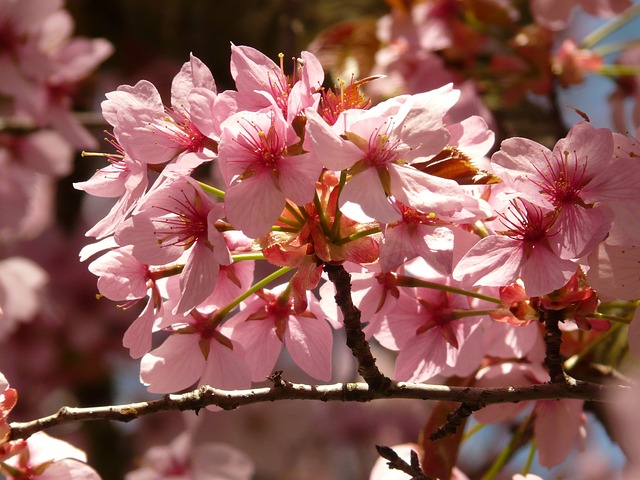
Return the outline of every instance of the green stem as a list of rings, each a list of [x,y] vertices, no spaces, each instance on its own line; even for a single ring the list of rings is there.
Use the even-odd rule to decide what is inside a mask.
[[[313,200],[316,210],[321,228],[325,236],[330,237],[330,229],[328,225],[328,220],[326,216],[326,212],[323,211],[320,199],[316,191],[314,195],[314,200]]]
[[[484,315],[488,315],[494,310],[455,310],[452,314],[455,319],[459,319],[469,317],[480,316]]]
[[[630,65],[603,65],[596,70],[596,74],[597,73],[604,76],[614,77],[627,76],[636,76],[640,75],[640,66]]]
[[[613,42],[592,48],[591,51],[595,54],[602,57],[628,49],[640,45],[640,39],[634,39],[625,41]]]
[[[342,245],[364,237],[378,233],[382,230],[378,227],[373,228],[358,232],[348,236],[348,237],[341,238],[335,241],[335,245]]]
[[[511,457],[520,441],[520,439],[533,422],[533,413],[522,423],[512,437],[509,443],[501,452],[488,470],[482,478],[482,480],[494,480],[506,464]]]
[[[298,224],[293,223],[291,220],[281,217],[279,220],[290,225],[299,227],[306,223],[306,218],[302,215],[301,211],[296,207],[298,206],[293,205],[287,200],[285,207],[295,218],[297,220]]]
[[[340,234],[339,227],[342,214],[341,210],[337,207],[336,211],[333,226],[332,224],[331,239],[339,238]],[[341,192],[346,182],[347,174],[345,170],[341,171],[338,188],[338,199]]]
[[[487,425],[480,422],[473,427],[468,430],[464,435],[462,439],[462,443],[463,442],[469,439]]]
[[[483,300],[500,305],[501,303],[500,299],[475,292],[471,292],[463,289],[440,284],[419,279],[400,275],[397,279],[396,285],[400,286],[411,287],[420,287],[433,289],[462,295]]]
[[[297,218],[295,219],[288,218],[283,216],[280,216],[278,220],[280,222],[290,226],[293,230],[294,231],[299,231],[300,229],[300,224],[298,220],[297,222]],[[277,229],[282,227],[277,226],[273,226],[270,231],[274,231]]]
[[[254,293],[294,268],[292,267],[282,267],[276,271],[261,280],[235,299],[225,307],[217,312],[216,317],[222,319],[227,315],[244,300]]]
[[[609,315],[601,313],[595,313],[587,314],[583,315],[588,318],[607,320],[614,322],[618,324],[623,324],[628,325],[631,323],[631,319],[623,317],[613,315]]]
[[[591,47],[602,40],[606,37],[620,28],[640,14],[640,4],[636,4],[631,6],[624,12],[595,30],[585,37],[581,43],[580,48],[586,49]]]
[[[263,253],[261,252],[254,252],[250,253],[232,254],[232,258],[233,262],[236,262],[250,260],[264,260],[265,258]]]
[[[225,195],[225,192],[221,190],[207,184],[203,182],[198,181],[198,183],[204,191],[220,198],[224,199]]]
[[[527,458],[524,466],[522,472],[521,472],[523,476],[526,476],[530,470],[533,462],[536,450],[537,450],[535,438],[533,438],[531,442],[531,444]]]

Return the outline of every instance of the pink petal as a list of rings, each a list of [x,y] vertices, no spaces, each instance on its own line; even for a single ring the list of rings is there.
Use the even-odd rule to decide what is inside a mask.
[[[525,285],[525,289],[528,295],[532,297],[547,294],[564,286],[577,270],[577,265],[570,261],[559,258],[550,250],[543,245],[535,245],[529,257],[523,264],[521,270],[521,277]]]
[[[276,334],[273,319],[269,317],[261,320],[250,320],[242,322],[233,328],[232,339],[236,341],[242,345],[245,351],[246,361],[251,369],[253,381],[264,381],[271,374],[282,349],[282,342]]]
[[[298,316],[290,316],[285,334],[285,344],[294,362],[305,372],[315,378],[322,381],[330,381],[332,373],[332,364],[331,360],[333,335],[330,325],[323,319]]]
[[[556,254],[562,258],[567,259],[579,258],[592,252],[606,236],[610,228],[613,217],[613,211],[605,205],[597,205],[591,208],[584,208],[576,204],[566,204],[561,208],[559,216],[549,235],[549,240]]]
[[[285,157],[279,160],[278,165],[279,178],[278,183],[281,190],[290,200],[299,205],[303,205],[312,201],[314,197],[316,189],[316,183],[322,171],[322,165],[315,160],[310,154],[297,155]]]
[[[600,293],[611,298],[631,300],[640,298],[640,282],[638,282],[640,258],[640,248],[636,246],[616,246],[601,244],[598,249],[589,256],[589,270],[587,275],[590,285]]]
[[[101,476],[90,466],[78,460],[70,458],[66,458],[53,463],[46,468],[42,475],[38,475],[38,478],[42,480],[101,480]]]
[[[286,197],[278,188],[270,171],[263,171],[256,174],[244,180],[235,183],[227,189],[225,197],[225,211],[227,218],[232,225],[250,237],[259,238],[267,233],[277,220],[285,207]]]
[[[125,332],[123,339],[123,346],[129,349],[130,356],[135,359],[140,358],[151,350],[152,346],[152,339],[153,327],[156,319],[154,301],[150,298],[141,314],[134,321]]]
[[[564,461],[578,440],[580,427],[582,422],[583,407],[584,401],[569,399],[570,400],[546,401],[539,401],[536,405],[536,418],[534,426],[539,462],[542,466],[550,468]]]
[[[191,251],[180,278],[181,295],[180,300],[174,310],[173,314],[185,313],[194,308],[208,297],[213,291],[216,285],[219,268],[219,264],[216,260],[215,255],[211,248],[202,240],[198,240],[195,244]]]
[[[454,269],[453,278],[462,281],[463,285],[474,286],[480,285],[487,286],[504,286],[514,282],[518,277],[519,272],[523,259],[523,249],[522,242],[510,238],[497,235],[491,235],[480,240],[460,261]]]
[[[323,166],[337,171],[347,169],[364,157],[364,152],[352,143],[341,138],[325,121],[314,109],[308,109],[305,113],[307,117],[305,143],[306,148],[312,152]]]
[[[426,174],[410,166],[390,164],[388,170],[390,177],[390,193],[400,202],[422,212],[447,212],[461,210],[464,193],[460,187],[455,181]]]
[[[200,336],[192,334],[173,334],[159,347],[144,356],[141,361],[140,374],[140,381],[148,387],[148,391],[152,393],[174,393],[194,385],[201,376],[205,365],[205,359],[198,343]]]
[[[388,199],[380,182],[376,169],[372,167],[365,170],[355,175],[346,183],[340,196],[340,208],[346,216],[354,220],[364,222],[370,221],[373,219],[383,223],[389,223],[400,220],[402,216],[398,210],[392,205]]]
[[[447,344],[436,328],[430,330],[409,340],[401,349],[396,360],[396,366],[394,375],[394,379],[400,381],[415,382],[419,383],[428,381],[443,370],[446,365],[447,355]]]
[[[212,338],[210,351],[199,384],[227,390],[240,390],[249,388],[251,384],[251,372],[245,360],[244,350],[239,343],[233,341],[233,350],[213,339]]]

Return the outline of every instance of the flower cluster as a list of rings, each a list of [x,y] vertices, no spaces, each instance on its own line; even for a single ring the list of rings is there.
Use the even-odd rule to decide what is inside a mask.
[[[134,358],[141,358],[140,380],[154,393],[173,393],[199,384],[240,390],[269,377],[283,348],[305,373],[324,382],[331,379],[332,328],[341,328],[342,315],[333,301],[334,287],[322,281],[323,265],[344,265],[352,275],[354,304],[362,311],[366,334],[397,353],[394,380],[421,382],[454,376],[471,378],[473,382],[508,383],[514,371],[532,383],[544,382],[542,333],[533,322],[549,313],[584,330],[604,331],[610,325],[597,314],[598,299],[586,278],[602,283],[626,274],[623,269],[605,270],[602,259],[619,256],[612,249],[637,245],[640,233],[628,216],[637,216],[640,174],[636,140],[580,122],[552,150],[526,138],[508,138],[488,160],[495,136],[481,116],[454,117],[451,113],[460,100],[460,91],[450,84],[422,93],[392,97],[372,107],[355,82],[336,91],[323,89],[324,73],[316,57],[303,51],[291,74],[252,47],[232,45],[231,70],[237,89],[218,92],[211,71],[193,55],[173,80],[170,105],[165,105],[154,85],[145,81],[110,92],[102,105],[105,118],[113,127],[114,152],[108,155],[110,164],[76,187],[94,195],[118,198],[112,210],[87,233],[101,241],[84,249],[83,259],[108,250],[90,264],[102,295],[128,305],[146,299],[146,306],[124,336],[124,343]],[[541,462],[548,467],[561,461],[579,436],[582,402],[566,404],[574,416],[566,436],[551,441],[548,426],[559,407],[536,406]],[[255,267],[257,259],[281,268],[267,274]],[[288,271],[294,274],[283,284],[265,288]]]

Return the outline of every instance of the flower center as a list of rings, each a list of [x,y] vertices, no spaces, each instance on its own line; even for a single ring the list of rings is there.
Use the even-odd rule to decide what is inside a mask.
[[[537,184],[540,188],[542,193],[547,195],[556,207],[569,203],[580,202],[579,196],[582,188],[589,181],[585,179],[585,173],[587,164],[586,160],[581,166],[576,152],[563,151],[563,152],[554,152],[553,159],[546,159],[547,167],[547,172],[537,170],[542,179]]]

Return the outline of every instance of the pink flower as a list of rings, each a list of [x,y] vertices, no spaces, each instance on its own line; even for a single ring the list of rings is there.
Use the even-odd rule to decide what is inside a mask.
[[[98,239],[103,238],[114,233],[119,224],[123,222],[145,192],[148,184],[147,166],[133,159],[122,151],[122,155],[117,154],[108,156],[110,163],[107,167],[100,169],[87,181],[74,183],[75,188],[86,192],[93,196],[104,197],[120,197],[108,214],[87,232],[87,236],[92,236]]]
[[[534,402],[534,410],[535,414],[534,429],[540,464],[545,467],[549,468],[562,462],[584,434],[582,426],[585,421],[583,410],[584,400],[565,399],[563,400],[546,400]],[[522,363],[505,363],[486,367],[478,372],[476,387],[493,387],[511,385],[533,385],[548,381],[548,375],[542,366]],[[474,418],[483,423],[498,423],[514,417],[527,408],[533,402],[523,402],[516,404],[510,404],[490,405],[474,413]]]
[[[196,478],[203,480],[249,480],[253,477],[255,469],[252,462],[246,454],[237,449],[225,444],[208,442],[204,443],[194,442],[189,433],[185,432],[176,437],[169,445],[151,447],[144,455],[141,462],[141,467],[127,474],[125,480],[185,480]]]
[[[221,389],[234,390],[247,389],[251,384],[251,372],[245,360],[244,348],[237,342],[229,339],[228,332],[221,331],[219,323],[215,316],[215,312],[211,314],[203,314],[194,309],[186,316],[165,315],[158,327],[169,329],[171,335],[158,347],[145,355],[141,361],[140,381],[153,393],[174,393],[191,387],[195,384],[212,386]]]
[[[382,241],[380,247],[380,262],[384,271],[391,271],[406,262],[420,256],[432,268],[440,274],[447,275],[451,273],[453,268],[454,245],[469,233],[457,228],[456,223],[470,224],[480,217],[465,209],[451,214],[444,213],[440,215],[436,212],[425,214],[396,201],[396,208],[402,213],[402,219],[397,222],[392,222],[384,226]]]
[[[30,321],[42,309],[42,293],[49,280],[47,273],[37,264],[26,258],[16,256],[0,261],[0,339],[3,339],[11,334],[21,323]]]
[[[130,350],[131,358],[140,358],[152,349],[152,333],[158,329],[156,324],[163,313],[163,306],[158,287],[153,279],[154,275],[148,266],[139,262],[132,254],[133,246],[125,246],[108,252],[92,262],[89,266],[89,271],[98,277],[98,287],[100,294],[114,301],[126,301],[130,302],[128,306],[143,298],[149,296],[146,306],[138,317],[125,332],[123,340],[123,345]]]
[[[37,432],[28,438],[26,442],[27,447],[19,453],[4,461],[12,470],[17,471],[17,475],[12,474],[10,470],[0,466],[0,471],[6,475],[7,480],[19,480],[25,478],[37,478],[43,480],[52,480],[64,478],[70,478],[86,480],[101,480],[99,474],[92,468],[86,464],[87,458],[85,453],[66,442],[49,436],[43,432]]]
[[[147,164],[161,164],[175,159],[179,160],[184,153],[195,153],[205,161],[213,159],[216,146],[214,140],[204,135],[201,130],[213,135],[217,128],[213,124],[211,109],[215,109],[216,89],[212,74],[200,60],[192,56],[190,62],[186,62],[174,79],[172,85],[172,107],[165,107],[155,86],[148,81],[142,80],[134,86],[122,85],[115,91],[106,94],[107,98],[102,104],[103,117],[114,127],[114,136],[125,152],[137,161]]]
[[[307,110],[307,134],[305,145],[325,167],[336,170],[347,170],[352,176],[341,191],[339,207],[346,215],[357,221],[368,221],[374,219],[386,224],[403,218],[388,197],[392,195],[400,202],[422,212],[459,211],[465,198],[463,191],[455,181],[426,174],[410,166],[415,161],[425,161],[439,153],[446,145],[450,135],[443,124],[443,117],[460,96],[458,91],[448,85],[439,89],[417,95],[397,97],[386,101],[368,110],[345,110],[334,126],[330,126],[312,109]]]
[[[462,376],[469,374],[478,366],[482,358],[482,353],[479,348],[475,348],[470,338],[480,325],[481,317],[459,317],[455,313],[469,309],[468,299],[462,296],[430,289],[418,288],[409,290],[403,288],[394,309],[385,315],[385,323],[375,335],[376,339],[385,347],[399,351],[394,377],[398,381],[424,382],[441,373],[451,375],[458,374]]]
[[[318,380],[327,381],[331,379],[332,369],[331,359],[333,334],[316,299],[308,293],[308,309],[300,313],[295,312],[292,300],[284,285],[272,291],[265,290],[257,292],[256,297],[248,301],[246,306],[226,323],[225,327],[233,328],[232,339],[238,341],[245,349],[247,362],[251,368],[253,381],[263,381],[271,374],[284,345],[295,363],[305,372]]]
[[[577,258],[589,253],[607,235],[613,216],[611,210],[603,205],[614,202],[628,202],[632,198],[640,201],[640,195],[636,186],[640,179],[640,166],[631,158],[613,158],[613,133],[608,129],[595,129],[587,121],[572,126],[566,138],[559,140],[552,151],[537,143],[523,138],[511,138],[502,143],[501,150],[492,156],[493,170],[520,196],[538,205],[551,206],[560,211],[550,241],[559,256],[566,259]]]
[[[324,72],[322,66],[315,56],[308,52],[302,52],[298,64],[294,66],[294,76],[291,81],[284,73],[282,64],[279,68],[272,60],[259,51],[247,46],[236,46],[232,44],[231,65],[231,74],[235,81],[238,92],[237,98],[242,110],[257,110],[271,106],[281,111],[287,122],[291,123],[294,117],[300,114],[304,109],[318,104],[320,97],[319,91],[324,80]]]
[[[223,132],[220,144],[219,157],[220,166],[223,177],[228,186],[225,197],[225,213],[230,223],[250,237],[256,238],[266,234],[284,209],[287,198],[296,204],[303,205],[312,201],[315,191],[315,186],[323,166],[316,162],[307,154],[302,154],[297,146],[299,139],[291,125],[287,123],[279,110],[269,109],[259,112],[242,112],[230,117],[222,126]]]
[[[604,17],[609,17],[622,12],[631,5],[631,0],[565,0],[561,2],[557,2],[552,0],[532,0],[531,5],[531,11],[537,23],[554,30],[559,30],[564,28],[567,24],[574,9],[579,5],[588,13],[595,16]]]
[[[183,313],[196,306],[212,292],[215,286],[220,265],[230,265],[231,258],[223,236],[216,228],[215,224],[222,216],[223,205],[213,202],[194,180],[185,176],[174,181],[168,181],[148,196],[135,215],[118,227],[115,238],[119,245],[133,245],[132,253],[141,263],[151,265],[164,265],[178,260],[184,254],[186,258],[181,276],[181,299],[174,311]]]
[[[555,215],[522,199],[519,205],[513,200],[509,210],[502,215],[504,224],[508,229],[495,235],[490,235],[482,239],[463,256],[454,269],[453,278],[461,281],[464,286],[508,286],[521,277],[528,295],[537,296],[549,293],[565,285],[577,269],[577,264],[558,256],[550,246],[550,232],[555,222]]]

